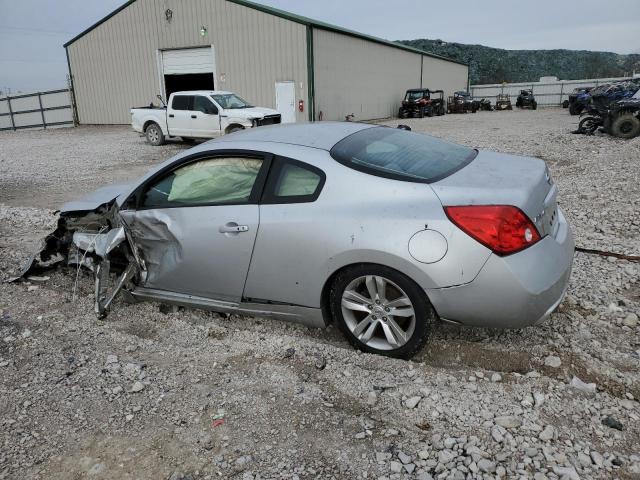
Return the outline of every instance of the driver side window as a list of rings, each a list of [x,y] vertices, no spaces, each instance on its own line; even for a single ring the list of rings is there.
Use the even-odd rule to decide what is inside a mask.
[[[146,187],[141,204],[141,208],[162,208],[186,206],[228,204],[244,204],[249,203],[252,191],[262,164],[264,160],[258,158],[240,157],[219,157],[201,159],[183,166],[178,167]]]
[[[216,106],[207,98],[203,96],[194,96],[193,106],[193,110],[201,112],[207,114],[217,114],[218,110]]]

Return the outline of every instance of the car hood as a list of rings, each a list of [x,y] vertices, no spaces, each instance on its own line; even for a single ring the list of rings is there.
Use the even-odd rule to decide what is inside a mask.
[[[65,203],[61,208],[61,213],[75,212],[80,211],[93,211],[102,205],[114,201],[117,197],[131,189],[132,183],[123,183],[121,184],[114,184],[101,187],[85,196],[77,200],[75,200]]]
[[[261,107],[250,107],[252,108],[232,109],[225,109],[224,113],[230,117],[250,119],[257,118],[262,118],[268,115],[277,115],[280,113],[273,109]]]

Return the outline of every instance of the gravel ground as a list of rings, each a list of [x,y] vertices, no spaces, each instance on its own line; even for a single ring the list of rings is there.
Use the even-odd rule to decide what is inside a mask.
[[[568,295],[558,312],[541,325],[516,332],[437,326],[426,349],[410,362],[359,353],[351,349],[334,328],[319,330],[259,318],[227,317],[191,310],[160,309],[157,304],[127,304],[119,297],[105,321],[97,321],[92,313],[92,283],[89,275],[76,276],[59,271],[23,284],[0,284],[0,478],[270,479],[439,478],[640,479],[640,326],[640,264],[577,252]],[[640,255],[640,172],[640,138],[627,142],[600,135],[589,137],[570,135],[576,122],[565,110],[543,109],[536,111],[492,112],[403,121],[415,129],[473,146],[545,158],[561,191],[561,204],[574,229],[578,246]],[[0,267],[4,277],[13,272],[55,222],[53,207],[101,184],[106,177],[125,180],[184,147],[178,143],[161,148],[150,147],[124,127],[85,128],[0,134]]]

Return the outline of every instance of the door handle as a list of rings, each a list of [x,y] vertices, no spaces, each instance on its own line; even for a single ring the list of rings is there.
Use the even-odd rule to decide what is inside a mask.
[[[169,114],[169,116],[170,118],[174,118],[174,114]]]
[[[197,115],[191,115],[192,120],[193,119],[196,119],[197,117]]]
[[[222,233],[238,233],[245,232],[249,231],[249,226],[245,225],[239,225],[234,222],[229,222],[219,228],[219,232]]]

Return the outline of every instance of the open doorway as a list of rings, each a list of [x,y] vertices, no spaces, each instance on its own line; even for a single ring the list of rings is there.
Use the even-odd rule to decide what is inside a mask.
[[[172,93],[178,91],[203,90],[214,90],[214,77],[212,72],[207,73],[197,73],[175,74],[165,74],[164,79],[166,94],[167,100]]]

